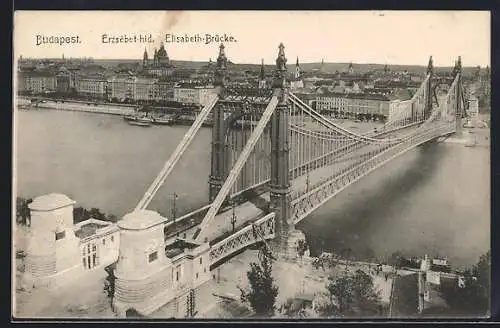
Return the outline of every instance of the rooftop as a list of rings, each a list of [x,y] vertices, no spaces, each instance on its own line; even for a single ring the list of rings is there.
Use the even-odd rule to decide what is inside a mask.
[[[101,229],[102,228],[107,227],[107,225],[93,222],[89,222],[80,226],[79,229],[75,231],[75,234],[77,238],[83,239],[96,234],[97,230]]]
[[[37,197],[28,205],[31,210],[40,211],[49,211],[64,207],[75,204],[75,202],[65,195],[54,193],[49,194]]]
[[[22,71],[18,73],[20,76],[24,76],[33,78],[38,77],[53,77],[55,76],[55,72],[53,72],[46,70],[40,71],[34,70],[32,71]]]
[[[211,85],[204,84],[192,82],[193,83],[186,82],[182,82],[175,85],[175,88],[213,88],[213,86]]]
[[[147,229],[151,227],[166,221],[166,219],[156,212],[148,210],[139,210],[127,214],[118,222],[118,226],[123,229],[130,230],[142,230]]]
[[[323,88],[323,93],[318,94],[318,97],[336,97],[343,98],[360,99],[375,100],[388,101],[390,100],[387,96],[378,94],[356,93],[344,93],[325,91]]]

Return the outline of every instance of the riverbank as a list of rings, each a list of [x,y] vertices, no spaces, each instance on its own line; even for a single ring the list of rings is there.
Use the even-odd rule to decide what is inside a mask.
[[[116,105],[99,104],[76,102],[66,102],[57,101],[46,100],[37,104],[18,103],[18,107],[26,110],[47,109],[84,112],[103,114],[118,115],[124,116],[125,115],[132,115],[137,111],[132,107],[128,107]]]
[[[281,257],[273,263],[273,276],[279,289],[275,305],[277,310],[274,318],[284,318],[284,314],[280,313],[279,309],[290,299],[300,300],[306,298],[310,300],[321,298],[327,292],[326,287],[330,277],[335,277],[347,270],[349,272],[354,272],[359,269],[364,271],[373,278],[375,289],[380,291],[381,302],[388,308],[390,303],[393,277],[389,275],[386,280],[384,273],[376,274],[373,269],[377,266],[373,263],[353,262],[346,263],[341,261],[335,265],[329,267],[317,268],[313,265],[313,258],[307,257],[286,259]],[[202,318],[211,318],[252,317],[252,312],[248,306],[240,301],[240,288],[244,289],[248,287],[247,271],[249,270],[251,262],[259,263],[257,250],[246,250],[245,252],[236,256],[217,269],[212,272],[215,283],[214,291],[218,296],[218,301],[211,306],[209,310],[202,314]],[[393,270],[389,267],[383,272]],[[318,316],[313,314],[312,318]]]
[[[463,145],[469,147],[490,147],[490,128],[465,128],[461,132],[447,138],[444,138],[439,141],[446,143]]]

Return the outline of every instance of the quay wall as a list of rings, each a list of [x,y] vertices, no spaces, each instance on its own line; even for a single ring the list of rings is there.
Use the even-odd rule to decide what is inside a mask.
[[[129,115],[135,113],[134,107],[114,105],[100,104],[96,105],[79,102],[59,102],[48,100],[42,103],[27,105],[26,101],[19,101],[18,105],[28,106],[28,108],[38,108],[60,110],[85,112],[105,114],[116,115]]]

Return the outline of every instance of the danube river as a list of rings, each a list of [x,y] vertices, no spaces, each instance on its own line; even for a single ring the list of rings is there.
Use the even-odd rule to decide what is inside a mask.
[[[298,228],[305,232],[313,254],[325,251],[339,251],[347,249],[357,258],[383,258],[398,250],[410,256],[427,254],[448,256],[455,266],[473,264],[490,246],[490,153],[487,147],[467,147],[457,144],[432,143],[409,152],[364,178],[327,203],[300,223]],[[105,212],[121,216],[133,209],[186,132],[188,127],[155,126],[147,128],[127,125],[120,117],[87,113],[47,110],[17,111],[17,195],[30,198],[53,192],[64,193],[74,199],[78,206],[99,208]],[[180,214],[205,204],[208,199],[208,178],[210,166],[210,129],[202,129],[149,207],[166,216],[171,216],[173,205],[173,193],[177,193],[176,212]]]

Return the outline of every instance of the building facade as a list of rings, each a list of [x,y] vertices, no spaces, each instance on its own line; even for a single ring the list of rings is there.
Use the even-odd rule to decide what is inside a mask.
[[[382,95],[370,94],[348,93],[349,94],[326,92],[322,94],[318,94],[316,99],[317,109],[323,111],[328,111],[342,115],[349,114],[360,114],[381,115],[387,117],[389,116],[391,100],[387,97]]]
[[[38,72],[35,71],[31,72],[18,72],[18,91],[25,91],[30,92],[34,94],[39,94],[48,93],[56,91],[56,87],[57,83],[55,74],[48,72]]]
[[[87,220],[74,225],[73,211],[75,202],[63,194],[49,194],[35,198],[29,205],[31,216],[30,232],[26,258],[26,267],[23,279],[29,286],[48,286],[61,285],[78,278],[86,272],[100,268],[115,262],[118,258],[119,242],[119,230],[116,224],[108,222],[92,219]]]
[[[106,78],[100,77],[82,76],[77,79],[76,84],[76,90],[78,94],[92,98],[99,99],[107,99],[108,82]]]
[[[116,76],[108,81],[108,87],[110,90],[110,98],[114,101],[133,101],[136,96],[136,76]]]
[[[173,91],[174,101],[187,104],[195,104],[203,106],[206,105],[211,98],[215,91],[214,87],[211,85],[197,85],[189,83],[181,83],[174,86]]]
[[[159,99],[159,85],[157,79],[141,78],[135,78],[135,89],[134,100],[139,101],[154,101]]]
[[[116,291],[113,301],[113,309],[120,317],[126,317],[128,311],[133,310],[147,316],[160,310],[162,317],[192,317],[201,309],[209,304],[200,302],[200,300],[207,302],[211,294],[210,282],[209,243],[197,244],[180,239],[168,244],[164,238],[164,224],[167,220],[154,211],[142,210],[126,214],[118,224],[120,231],[120,250],[115,272],[116,279]]]
[[[468,113],[470,117],[475,118],[478,116],[479,112],[479,102],[477,97],[473,96],[471,96],[468,100]]]
[[[25,271],[22,277],[24,284],[35,287],[44,286],[51,288],[70,287],[71,282],[97,270],[112,269],[114,278],[113,309],[118,316],[125,317],[131,309],[143,315],[158,313],[163,317],[194,317],[212,304],[212,282],[210,268],[209,243],[196,243],[178,238],[166,241],[164,237],[164,229],[167,219],[152,211],[145,210],[132,212],[124,216],[117,224],[93,219],[73,224],[74,201],[62,194],[48,194],[36,198],[29,205],[31,213],[30,231],[27,242]]]

